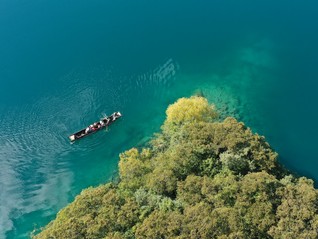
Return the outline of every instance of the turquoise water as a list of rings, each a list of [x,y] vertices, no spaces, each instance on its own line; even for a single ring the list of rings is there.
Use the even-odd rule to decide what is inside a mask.
[[[317,179],[318,158],[316,153],[318,129],[318,67],[318,22],[317,18],[318,6],[315,0],[299,1],[254,1],[250,0],[200,1],[127,1],[43,1],[37,0],[27,1],[5,0],[0,2],[0,114],[0,232],[0,238],[26,238],[33,229],[41,227],[55,217],[57,211],[71,201],[84,188],[105,182],[116,175],[119,153],[133,146],[141,146],[160,128],[166,107],[178,98],[200,92],[217,105],[222,116],[231,115],[241,119],[256,132],[264,135],[279,154],[282,162],[297,173]],[[105,131],[71,145],[66,137],[70,134],[104,115],[115,111],[121,111],[124,117]]]

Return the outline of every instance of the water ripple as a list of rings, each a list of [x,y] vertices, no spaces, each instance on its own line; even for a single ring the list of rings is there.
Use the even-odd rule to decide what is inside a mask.
[[[138,117],[134,117],[136,105],[142,102],[144,107],[151,107],[152,101],[156,99],[160,100],[174,90],[170,87],[174,84],[178,65],[170,59],[153,70],[136,76],[121,76],[103,68],[82,72],[74,70],[57,81],[58,87],[45,96],[32,102],[7,109],[1,111],[0,123],[2,132],[0,136],[0,166],[2,170],[0,177],[0,215],[0,226],[6,230],[12,230],[16,219],[30,215],[34,212],[40,213],[42,217],[46,216],[50,217],[69,202],[70,197],[78,193],[78,189],[92,184],[98,176],[91,173],[97,170],[93,160],[87,168],[89,155],[105,155],[102,157],[117,158],[123,147],[127,147],[135,142],[143,141],[145,136],[143,124]],[[111,127],[106,131],[95,134],[71,145],[68,136],[103,116],[103,114],[109,114],[118,110],[128,117],[122,119],[121,128]],[[151,121],[156,120],[156,112],[150,115],[148,111],[140,111],[139,115],[152,125]],[[76,189],[74,189],[74,180],[81,180],[84,174],[86,179],[82,182],[76,182]],[[95,160],[104,164],[103,159],[96,156]],[[91,171],[81,172],[84,168]],[[130,138],[133,132],[135,138]],[[105,142],[110,146],[105,148]],[[111,163],[116,165],[116,161]]]

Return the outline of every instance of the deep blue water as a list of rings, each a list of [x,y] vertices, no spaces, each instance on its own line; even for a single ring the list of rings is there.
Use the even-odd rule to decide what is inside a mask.
[[[318,144],[318,66],[318,2],[313,0],[299,1],[287,1],[217,0],[211,1],[195,0],[157,1],[99,0],[85,1],[1,0],[0,5],[0,138],[0,238],[26,238],[33,229],[43,226],[56,216],[57,211],[73,200],[76,195],[84,188],[105,182],[116,175],[118,154],[129,147],[142,145],[160,128],[166,107],[180,97],[188,96],[200,91],[226,115],[232,115],[242,120],[256,132],[265,135],[269,142],[280,155],[280,159],[285,165],[299,174],[318,179],[318,158],[316,151]],[[103,116],[118,110],[125,116],[106,132],[102,132],[75,144],[70,145],[66,136]]]

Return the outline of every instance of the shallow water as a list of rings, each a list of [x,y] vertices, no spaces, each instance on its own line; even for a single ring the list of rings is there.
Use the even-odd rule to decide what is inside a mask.
[[[317,65],[318,48],[316,44],[318,38],[317,5],[316,1],[257,1],[216,1],[209,3],[205,1],[117,1],[71,1],[67,3],[32,1],[4,1],[0,3],[0,127],[2,131],[0,138],[0,238],[25,238],[33,229],[41,227],[55,217],[57,211],[71,201],[82,189],[105,182],[116,175],[119,153],[134,146],[141,146],[159,129],[164,119],[165,109],[178,98],[200,92],[217,105],[222,116],[230,115],[242,120],[256,132],[264,135],[279,154],[283,163],[300,174],[317,179],[318,160],[315,150],[318,144],[318,109],[315,104],[318,100]],[[122,111],[123,117],[106,131],[98,133],[73,144],[69,143],[67,136],[99,118],[115,111]]]

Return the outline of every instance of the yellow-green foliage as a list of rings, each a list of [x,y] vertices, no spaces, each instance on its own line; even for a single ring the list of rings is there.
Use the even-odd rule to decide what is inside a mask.
[[[122,182],[120,186],[127,189],[129,188],[131,190],[135,190],[139,188],[143,185],[143,180],[144,182],[143,176],[149,171],[148,167],[144,162],[145,159],[149,158],[151,153],[146,149],[143,150],[141,154],[140,154],[136,148],[133,148],[121,154],[120,153],[120,157],[119,168],[120,178]]]
[[[292,239],[305,238],[318,238],[318,220],[317,205],[318,201],[317,194],[317,190],[314,189],[313,185],[313,181],[302,177],[297,180],[296,183],[290,183],[286,185],[286,187],[279,188],[277,195],[281,197],[281,202],[277,209],[276,216],[277,223],[270,229],[269,234],[275,238],[288,238]]]
[[[194,238],[318,238],[318,194],[311,180],[292,176],[277,163],[277,155],[262,136],[255,134],[242,123],[233,118],[227,118],[221,122],[216,121],[216,114],[212,106],[202,97],[181,98],[167,109],[167,118],[160,133],[152,140],[150,148],[128,150],[120,155],[119,168],[120,183],[108,184],[85,190],[69,205],[58,213],[57,218],[43,229],[35,238],[84,238],[88,239],[99,238],[127,239],[140,238],[176,238],[181,239]]]
[[[169,123],[178,124],[193,121],[205,121],[209,119],[212,119],[216,117],[216,113],[214,109],[214,106],[208,104],[208,102],[205,98],[197,96],[193,96],[190,98],[181,98],[175,103],[169,106],[166,112],[167,118],[165,122],[171,124]]]

